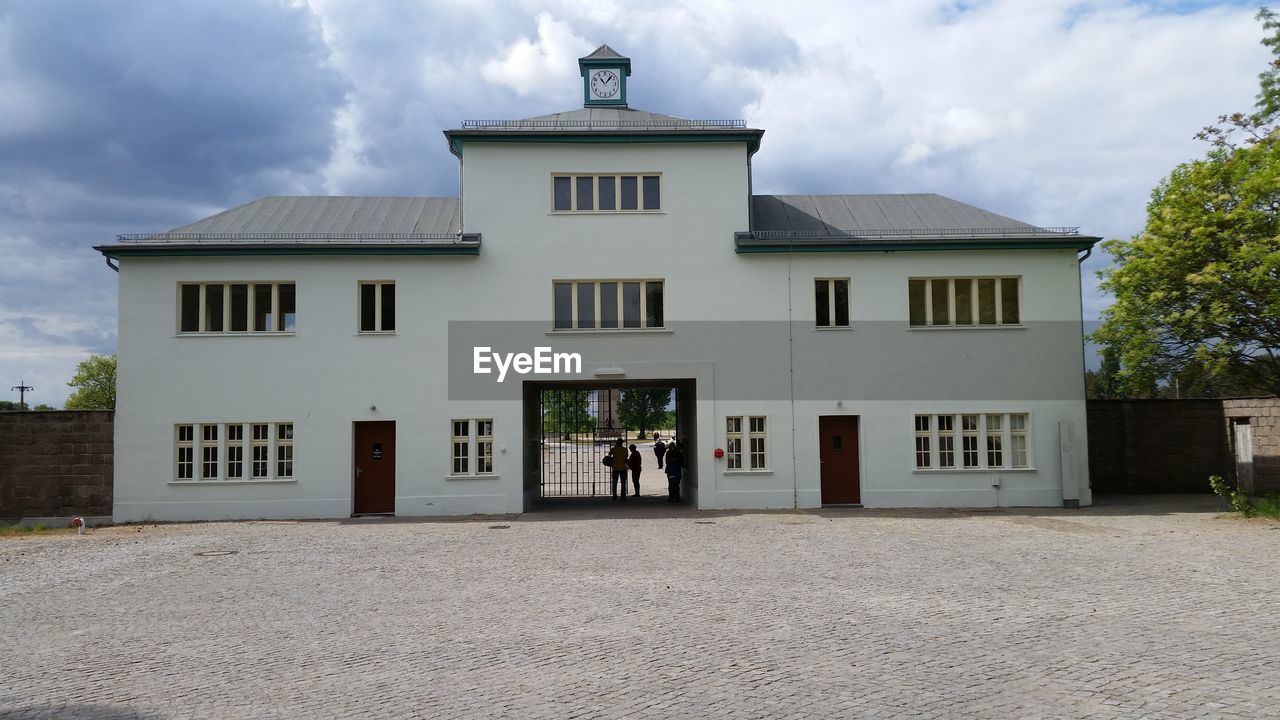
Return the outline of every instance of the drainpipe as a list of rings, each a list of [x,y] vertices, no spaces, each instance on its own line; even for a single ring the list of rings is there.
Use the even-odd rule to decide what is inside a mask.
[[[112,261],[113,259],[109,256],[105,256],[105,259],[107,266],[117,273],[120,271],[118,265],[113,264]]]

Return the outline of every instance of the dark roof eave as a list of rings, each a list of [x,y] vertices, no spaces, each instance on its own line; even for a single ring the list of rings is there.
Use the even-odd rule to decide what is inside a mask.
[[[746,142],[751,155],[755,154],[759,149],[764,130],[752,128],[741,128],[725,131],[711,129],[682,131],[662,128],[650,130],[638,129],[616,130],[549,130],[533,131],[453,129],[444,131],[451,152],[458,157],[462,157],[462,146],[464,142],[525,143],[576,143],[599,144],[707,142]]]
[[[445,255],[476,256],[480,254],[480,236],[468,234],[464,237],[476,239],[449,243],[336,243],[332,242],[320,243],[295,242],[291,243],[268,242],[250,243],[128,243],[94,246],[94,250],[111,259],[126,257],[204,257],[306,255],[317,256],[388,255]]]
[[[739,254],[756,254],[802,252],[881,252],[904,251],[1063,249],[1088,250],[1103,238],[1079,235],[1071,236],[1036,235],[1003,238],[997,237],[943,237],[883,239],[863,238],[800,237],[785,239],[754,240],[743,238],[740,233],[735,238],[735,252]]]

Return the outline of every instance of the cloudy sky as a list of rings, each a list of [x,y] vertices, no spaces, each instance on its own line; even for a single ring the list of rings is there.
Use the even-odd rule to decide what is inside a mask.
[[[1173,166],[1206,150],[1191,135],[1224,112],[1250,109],[1267,55],[1252,3],[1097,0],[853,0],[670,2],[443,0],[243,0],[216,2],[101,0],[0,0],[0,385],[5,392],[21,380],[37,388],[28,401],[61,406],[74,365],[89,354],[115,352],[116,276],[91,248],[121,233],[165,230],[261,196],[294,194],[447,195],[456,193],[456,165],[440,133],[466,119],[509,119],[558,111],[581,105],[576,60],[604,41],[634,59],[628,94],[633,107],[693,118],[743,119],[768,131],[754,165],[757,193],[936,192],[1038,225],[1074,225],[1103,237],[1129,237],[1142,228],[1149,191]],[[1086,263],[1086,317],[1095,317],[1107,301],[1092,288],[1101,253]]]

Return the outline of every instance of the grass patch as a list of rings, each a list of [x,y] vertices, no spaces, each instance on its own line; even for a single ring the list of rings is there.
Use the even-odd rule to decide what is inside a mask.
[[[39,523],[30,526],[22,525],[0,525],[0,537],[7,537],[33,535],[48,534],[63,534],[74,532],[75,528],[65,527],[57,527],[51,528]]]

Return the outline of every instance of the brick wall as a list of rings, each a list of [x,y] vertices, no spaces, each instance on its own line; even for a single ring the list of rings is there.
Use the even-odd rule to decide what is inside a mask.
[[[1252,436],[1252,481],[1241,478],[1240,489],[1254,495],[1280,493],[1280,397],[1231,399],[1223,401],[1225,415],[1228,423],[1248,422]]]
[[[1208,482],[1209,475],[1231,475],[1232,463],[1227,441],[1223,404],[1222,400],[1088,400],[1087,405],[1090,480],[1095,493],[1188,493],[1211,492]]]
[[[0,519],[11,520],[28,517],[110,516],[112,512],[113,484],[113,411],[51,411],[47,412],[0,412]]]

